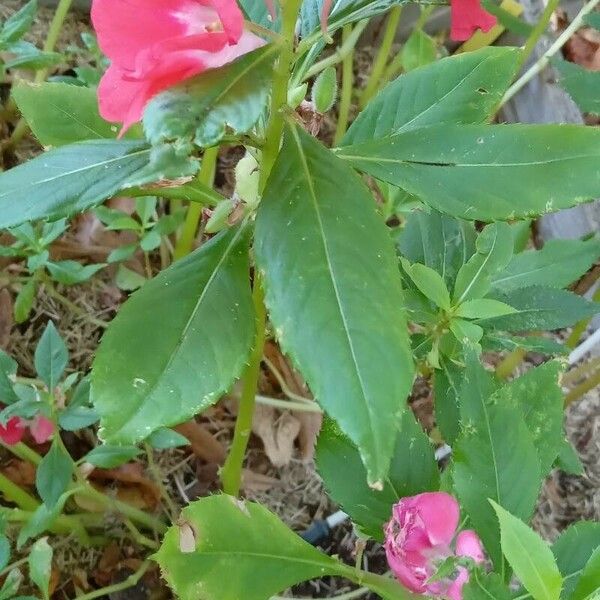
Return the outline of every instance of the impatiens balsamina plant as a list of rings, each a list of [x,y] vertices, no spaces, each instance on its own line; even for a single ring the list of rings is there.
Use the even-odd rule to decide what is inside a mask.
[[[0,376],[5,408],[0,437],[8,444],[18,443],[28,427],[39,442],[54,434],[54,425],[72,429],[99,421],[102,445],[87,456],[86,463],[110,467],[137,454],[137,444],[170,436],[167,429],[211,408],[241,378],[242,392],[233,441],[220,475],[224,492],[192,502],[168,530],[154,558],[176,595],[185,600],[265,600],[304,580],[327,575],[342,576],[388,599],[407,599],[424,595],[454,600],[529,598],[547,600],[592,598],[599,585],[600,525],[574,524],[551,548],[528,526],[543,480],[555,466],[576,472],[580,465],[563,434],[562,345],[544,333],[586,320],[598,307],[568,289],[600,256],[598,239],[553,241],[539,250],[527,249],[529,219],[600,197],[600,130],[592,126],[491,124],[503,103],[523,85],[517,73],[548,21],[531,30],[527,48],[485,47],[436,60],[435,42],[421,30],[432,7],[426,7],[406,47],[416,39],[422,52],[417,58],[405,50],[399,70],[375,64],[373,78],[360,95],[361,114],[347,127],[352,90],[345,67],[334,143],[326,144],[312,134],[337,97],[335,65],[349,54],[370,18],[389,12],[393,35],[402,2],[395,0],[279,0],[116,0],[93,0],[92,17],[100,48],[111,62],[96,91],[64,83],[18,84],[13,97],[46,153],[0,175],[0,228],[14,228],[34,219],[54,222],[97,207],[114,195],[135,196],[140,216],[147,198],[151,211],[138,220],[99,208],[107,224],[132,222],[146,251],[159,247],[163,231],[152,229],[157,196],[171,201],[173,216],[187,208],[170,265],[130,296],[106,330],[93,363],[90,386],[67,401],[59,384],[67,354],[53,327],[45,335],[44,366],[62,355],[60,372],[41,380],[51,406],[61,398],[60,412],[39,413],[39,400],[15,393],[13,366]],[[243,461],[250,432],[265,337],[275,338],[305,379],[315,399],[301,408],[326,413],[316,449],[316,465],[332,498],[349,514],[359,532],[384,544],[392,578],[351,567],[309,545],[261,505],[238,499]],[[57,435],[40,467],[38,488],[44,500],[24,540],[60,523],[74,467]],[[491,1],[451,0],[451,36],[460,41],[504,23],[506,14]],[[541,352],[549,360],[512,380],[483,366],[483,352],[516,350]],[[436,429],[426,434],[406,403],[417,373],[433,383]],[[226,144],[244,147],[232,200],[212,188],[219,149]],[[192,252],[203,208],[212,208],[208,239]],[[433,441],[451,446],[450,462],[440,471]],[[343,28],[341,50],[332,54],[326,47]],[[573,22],[580,25],[598,2],[591,0]],[[52,107],[62,103],[70,108],[50,118]],[[144,528],[144,513],[130,516]],[[95,491],[77,480],[88,496]]]

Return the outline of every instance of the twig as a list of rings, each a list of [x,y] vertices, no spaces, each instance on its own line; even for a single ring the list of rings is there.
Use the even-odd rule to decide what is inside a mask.
[[[144,561],[138,570],[122,582],[107,586],[76,597],[76,600],[92,600],[96,598],[109,595],[132,587],[136,585],[150,567],[152,563],[149,561]]]
[[[322,409],[314,402],[306,403],[308,402],[297,402],[272,398],[260,395],[256,395],[256,402],[264,405],[278,408],[282,410],[289,410],[301,412],[323,413]]]

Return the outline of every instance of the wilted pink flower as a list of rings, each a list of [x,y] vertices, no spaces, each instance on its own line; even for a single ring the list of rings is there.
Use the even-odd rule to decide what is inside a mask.
[[[14,445],[20,442],[28,429],[37,444],[41,444],[48,440],[52,435],[54,431],[54,423],[42,415],[38,415],[30,421],[24,419],[20,417],[12,417],[7,421],[6,426],[0,424],[0,440],[7,445]]]
[[[451,0],[451,38],[456,41],[463,41],[469,39],[478,29],[487,32],[496,25],[497,21],[495,17],[482,8],[480,0]]]
[[[244,29],[243,16],[235,0],[92,0],[92,21],[98,37],[99,46],[112,63],[100,82],[98,92],[100,113],[106,121],[123,123],[122,133],[141,118],[146,104],[157,93],[209,69],[220,67],[265,44],[262,39]]]
[[[463,556],[472,558],[475,562],[482,562],[484,558],[482,546],[479,538],[474,531],[467,530],[459,533],[456,537],[455,550],[451,547],[459,521],[460,512],[458,504],[452,496],[443,492],[431,492],[401,499],[393,508],[392,518],[385,527],[385,549],[388,562],[393,572],[401,583],[411,591],[432,596],[443,596],[455,600],[462,600],[462,588],[469,578],[468,571],[463,567],[459,567],[454,577],[445,580],[428,583],[442,561],[451,556]]]

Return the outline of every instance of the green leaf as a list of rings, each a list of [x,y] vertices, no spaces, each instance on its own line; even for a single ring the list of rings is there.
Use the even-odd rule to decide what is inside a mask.
[[[559,600],[563,581],[551,549],[541,537],[524,523],[492,500],[490,500],[499,520],[500,525],[502,550],[518,578],[535,600]]]
[[[580,476],[584,475],[584,467],[577,452],[568,439],[564,438],[561,443],[555,466],[566,473],[573,475]]]
[[[479,343],[484,334],[483,328],[472,322],[457,318],[452,318],[449,323],[449,328],[459,342],[464,345],[474,345]]]
[[[71,477],[73,472],[73,463],[70,457],[64,450],[59,442],[55,439],[52,444],[49,451],[43,458],[36,471],[36,488],[39,494],[47,508],[52,509],[58,502],[61,496],[66,490],[71,481]]]
[[[35,278],[29,278],[19,291],[15,300],[14,307],[14,317],[17,324],[24,322],[28,317],[31,311],[37,290],[37,284]]]
[[[41,538],[34,543],[30,550],[28,558],[29,574],[30,579],[37,587],[40,591],[44,600],[48,600],[49,596],[49,588],[52,564],[53,549],[48,543],[47,538]]]
[[[563,370],[559,361],[551,361],[529,371],[505,385],[492,396],[490,401],[521,411],[537,451],[540,464],[541,474],[544,478],[550,471],[558,455],[563,444],[564,395],[559,384],[559,377]]]
[[[399,187],[417,196],[425,203],[443,212],[470,220],[510,220],[522,217],[531,217],[573,206],[600,196],[600,184],[597,167],[600,156],[600,132],[597,128],[572,125],[457,125],[447,124],[418,129],[343,148],[337,154],[365,173]]]
[[[249,282],[248,247],[248,229],[239,227],[223,232],[149,281],[124,304],[104,335],[94,361],[92,372],[92,401],[101,416],[101,436],[104,441],[116,444],[130,444],[143,440],[154,430],[186,421],[218,400],[240,374],[249,354],[254,332],[253,308]]]
[[[239,0],[239,4],[241,7],[243,12],[251,22],[255,23],[272,30],[276,31],[280,31],[280,17],[277,3],[273,3],[273,8],[276,12],[276,17],[274,21],[269,12],[268,2],[256,2],[253,0]]]
[[[145,143],[121,140],[99,140],[73,144],[50,151],[32,160],[0,174],[0,228],[6,228],[28,221],[46,218],[56,219],[85,210],[112,196],[120,190],[132,185],[132,180],[149,165],[151,151]],[[161,179],[157,173],[156,180]]]
[[[356,174],[318,142],[299,129],[287,129],[279,159],[274,167],[257,216],[255,246],[257,265],[264,274],[267,307],[279,341],[298,366],[318,401],[360,451],[371,485],[383,484],[393,452],[398,420],[406,408],[405,400],[412,384],[413,367],[402,301],[401,281],[391,240],[376,210],[373,198]],[[276,230],[286,235],[273,235]]]
[[[160,428],[153,432],[147,439],[148,443],[155,449],[159,450],[178,447],[186,446],[190,444],[189,440],[184,436],[177,432],[167,428]]]
[[[69,260],[54,262],[47,262],[46,267],[54,280],[65,285],[73,285],[87,281],[96,273],[106,265],[102,264],[83,265],[77,261]]]
[[[403,228],[400,232],[397,241],[401,254],[411,262],[424,264],[441,274],[449,289],[451,288],[458,271],[475,251],[475,228],[471,222],[455,219],[434,210],[427,212],[418,209],[409,215]]]
[[[384,482],[383,490],[375,491],[366,484],[366,473],[357,449],[339,430],[333,421],[326,420],[319,436],[316,451],[316,460],[317,468],[332,499],[342,507],[359,527],[361,531],[379,541],[383,541],[383,526],[391,517],[393,505],[401,498],[439,489],[439,471],[431,444],[428,438],[416,421],[411,411],[407,410],[402,417],[389,472]]]
[[[511,593],[498,574],[494,573],[486,574],[482,574],[479,570],[471,573],[469,580],[462,589],[462,600],[511,600]]]
[[[118,288],[125,291],[133,291],[142,287],[147,281],[145,277],[136,271],[129,269],[121,264],[118,267],[115,282]]]
[[[177,525],[170,528],[166,534],[162,545],[155,557],[161,568],[163,575],[180,600],[197,600],[200,586],[204,600],[265,600],[296,583],[312,578],[337,574],[338,562],[314,548],[291,531],[274,515],[259,504],[241,501],[229,496],[215,495],[192,503],[184,509]]]
[[[592,555],[582,572],[572,596],[569,598],[572,600],[593,600],[594,596],[594,593],[600,591],[600,548],[597,548]]]
[[[63,56],[56,52],[48,52],[39,50],[36,46],[26,41],[21,40],[10,44],[7,50],[13,55],[9,60],[5,61],[3,65],[5,69],[30,69],[35,70],[50,67],[59,63],[63,60]]]
[[[109,469],[117,467],[132,460],[140,454],[140,450],[134,446],[121,446],[101,445],[91,450],[82,460],[90,463],[97,467]]]
[[[600,15],[596,12],[592,12],[594,13],[589,14],[584,17],[584,22],[594,28],[600,31]]]
[[[534,443],[522,417],[511,408],[496,404],[490,404],[488,400],[492,381],[479,370],[478,385],[468,379],[463,383],[461,400],[462,432],[455,444],[454,486],[462,507],[470,518],[473,526],[479,534],[498,571],[504,570],[500,546],[499,531],[495,514],[487,500],[491,498],[520,518],[529,519],[535,506],[541,483],[540,467]]]
[[[513,290],[507,294],[493,293],[494,298],[515,308],[516,312],[504,316],[481,320],[480,324],[486,328],[508,331],[520,331],[553,330],[569,326],[581,320],[599,313],[600,305],[568,291],[536,286]]]
[[[474,52],[458,54],[438,61],[399,77],[385,87],[351,125],[343,140],[343,146],[379,139],[389,135],[433,125],[485,123],[494,115],[505,91],[512,81],[517,67],[520,50],[513,48],[488,47]]]
[[[434,62],[437,56],[437,46],[435,40],[420,29],[414,29],[402,49],[402,65],[405,73]]]
[[[58,419],[61,429],[69,431],[77,431],[85,428],[95,423],[99,420],[100,416],[97,411],[92,408],[80,406],[69,407],[65,410],[60,412]]]
[[[551,62],[554,68],[558,71],[560,84],[568,93],[583,112],[595,114],[600,114],[600,73],[595,70],[590,70],[571,62],[566,61],[560,58],[554,58]]]
[[[12,599],[16,595],[21,584],[23,580],[23,576],[19,568],[16,567],[10,570],[0,590],[0,600],[7,600]]]
[[[48,530],[61,513],[65,503],[72,492],[64,492],[61,496],[55,506],[49,508],[43,503],[33,512],[27,521],[20,529],[17,540],[17,549],[21,550],[28,540],[33,538]]]
[[[502,351],[507,351],[511,352],[520,348],[529,351],[550,355],[563,355],[568,353],[566,347],[552,339],[534,335],[525,337],[517,336],[504,335],[493,332],[486,332],[481,344],[485,350]]]
[[[7,537],[3,533],[0,537],[0,570],[4,570],[8,563],[10,559],[11,552],[10,543]]]
[[[37,0],[31,0],[5,21],[0,29],[0,48],[18,40],[28,31],[32,24],[38,8],[37,4]]]
[[[505,293],[520,288],[536,285],[541,285],[554,288],[562,288],[567,286],[578,279],[590,269],[600,256],[600,239],[594,238],[586,241],[563,239],[550,240],[546,242],[541,250],[531,250],[515,255],[507,267],[500,272],[496,273],[492,279],[492,286],[496,291]]]
[[[513,245],[512,232],[506,223],[495,223],[485,227],[476,240],[476,252],[461,268],[457,276],[453,296],[454,302],[458,304],[473,298],[481,298],[487,294],[491,286],[491,279],[497,272],[503,270],[510,260],[513,252]]]
[[[490,318],[504,315],[514,313],[515,309],[508,305],[499,301],[490,299],[475,299],[473,300],[468,300],[459,306],[455,313],[457,316],[469,319]]]
[[[460,422],[459,401],[464,369],[449,360],[439,358],[440,369],[435,369],[433,382],[434,390],[435,413],[436,423],[442,434],[445,441],[449,444],[453,445],[460,432]]]
[[[97,91],[93,88],[71,85],[64,83],[32,83],[21,80],[12,89],[12,95],[21,113],[42,145],[47,146],[60,146],[84,140],[116,138],[118,128],[101,118],[98,111]]]
[[[424,296],[435,303],[439,307],[448,311],[451,306],[450,295],[443,278],[434,270],[424,265],[417,263],[411,265],[407,260],[403,260],[402,265],[404,270]]]
[[[143,120],[145,134],[152,143],[179,138],[192,138],[201,147],[216,145],[229,128],[235,134],[243,134],[250,130],[263,112],[267,99],[274,61],[277,55],[278,48],[275,44],[265,46],[246,54],[224,67],[209,70],[179,86],[171,88],[152,99],[145,108]]]
[[[35,350],[34,361],[36,372],[48,388],[52,392],[60,381],[68,362],[68,351],[64,342],[54,325],[52,321],[49,321]]]
[[[562,600],[568,600],[571,596],[587,563],[600,546],[600,523],[582,521],[572,525],[561,534],[552,546],[552,550],[556,559],[559,569],[564,579],[564,586],[561,596]]]

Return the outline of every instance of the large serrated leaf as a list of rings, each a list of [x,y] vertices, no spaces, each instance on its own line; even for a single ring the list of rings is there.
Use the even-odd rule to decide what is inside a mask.
[[[393,134],[432,125],[456,123],[463,124],[484,123],[492,117],[505,91],[513,79],[518,63],[519,49],[492,47],[449,57],[401,76],[392,82],[377,95],[349,128],[342,142],[344,146],[377,139]]]
[[[454,487],[462,506],[471,519],[471,523],[480,536],[498,571],[504,570],[504,565],[500,545],[500,533],[495,513],[487,499],[492,499],[518,517],[528,521],[532,514],[541,484],[540,466],[534,443],[521,415],[511,407],[489,403],[489,397],[495,386],[490,376],[475,363],[477,357],[473,356],[468,361],[469,378],[464,382],[461,391],[462,432],[455,444],[455,458],[453,474]]]
[[[92,400],[101,417],[102,439],[115,444],[131,444],[145,438],[156,429],[185,421],[217,401],[239,375],[247,359],[252,342],[254,327],[253,310],[248,273],[248,228],[241,227],[224,232],[149,281],[124,304],[103,337],[93,364],[92,377]]]
[[[546,476],[551,469],[564,442],[563,430],[564,406],[564,397],[558,382],[562,369],[559,361],[552,361],[530,370],[520,377],[506,384],[491,397],[490,401],[498,403],[503,406],[508,406],[521,411],[537,451],[540,462],[542,476]]]
[[[392,454],[399,419],[406,408],[405,400],[412,383],[413,367],[403,307],[401,283],[391,239],[377,213],[373,198],[358,177],[321,144],[297,129],[288,129],[280,156],[274,168],[257,216],[255,252],[258,266],[264,273],[267,305],[279,340],[299,367],[319,402],[359,449],[371,484],[382,482],[386,476]]]
[[[252,128],[264,110],[272,74],[272,67],[279,48],[275,45],[268,45],[248,53],[226,66],[204,72],[201,76],[161,93],[149,102],[144,112],[143,122],[146,135],[153,143],[180,138],[191,138],[202,147],[212,146],[222,138],[228,128],[238,134],[245,133]]]
[[[358,452],[355,447],[337,428],[331,420],[326,420],[319,436],[316,451],[317,468],[331,497],[345,510],[364,533],[379,541],[383,541],[383,526],[391,517],[393,505],[401,498],[439,489],[439,472],[432,446],[427,436],[416,421],[412,411],[408,410],[404,414],[401,422],[388,475],[385,480],[383,490],[379,491],[373,490],[367,485],[365,471]]]
[[[525,251],[514,256],[509,264],[500,272],[495,274],[492,280],[492,287],[499,292],[508,292],[512,290],[528,286],[539,285],[555,288],[566,287],[587,272],[600,256],[600,239],[594,238],[586,241],[565,239],[550,240],[545,243],[542,249]]]
[[[197,600],[200,596],[205,600],[265,600],[296,583],[320,576],[337,574],[339,563],[308,544],[289,529],[274,515],[259,504],[240,501],[230,496],[218,495],[196,501],[185,508],[176,525],[169,529],[160,548],[155,557],[166,580],[181,600]]]
[[[402,188],[418,197],[425,203],[445,213],[471,220],[493,221],[535,216],[573,206],[600,196],[600,132],[599,128],[571,125],[459,125],[445,124],[418,129],[339,149],[338,155],[363,172]]]
[[[107,140],[95,140],[72,144],[48,152],[32,160],[0,174],[0,228],[7,228],[29,221],[47,218],[58,219],[90,208],[125,188],[162,179],[164,163],[151,164],[156,153],[143,141]],[[184,161],[185,169],[178,175],[189,175],[188,163]]]

